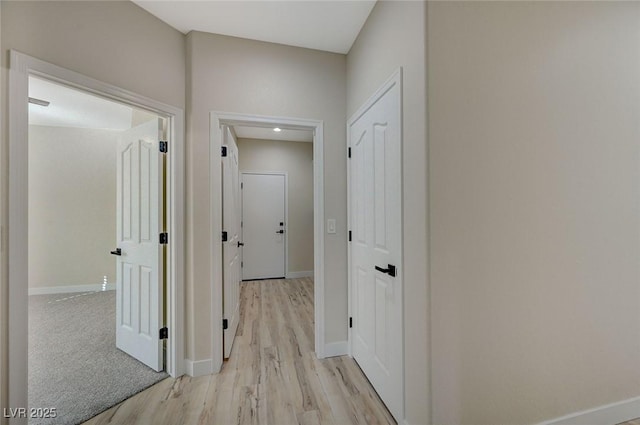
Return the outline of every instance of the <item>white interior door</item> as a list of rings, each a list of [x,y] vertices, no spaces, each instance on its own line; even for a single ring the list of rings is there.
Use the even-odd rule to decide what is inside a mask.
[[[241,262],[240,249],[241,245],[240,232],[241,211],[240,206],[240,191],[238,159],[238,149],[234,137],[229,128],[224,127],[224,145],[228,154],[222,158],[223,206],[223,230],[227,235],[227,241],[223,243],[223,318],[226,322],[226,329],[224,329],[224,357],[229,358],[239,321],[239,297],[241,274]]]
[[[349,123],[349,141],[351,150],[350,169],[350,225],[352,233],[350,270],[352,327],[351,332],[352,354],[378,393],[398,422],[403,420],[403,352],[401,242],[402,223],[401,206],[401,128],[399,76],[397,81],[379,92]]]
[[[243,280],[275,278],[285,278],[285,259],[286,225],[285,220],[286,180],[284,174],[265,174],[243,173],[242,200],[242,237],[244,242],[242,276]]]
[[[117,256],[116,315],[116,343],[117,347],[157,371],[163,370],[162,342],[159,336],[162,320],[163,290],[162,246],[158,237],[162,230],[162,158],[159,152],[159,142],[162,131],[161,119],[155,119],[124,132],[118,141],[117,170],[117,250],[112,252]]]

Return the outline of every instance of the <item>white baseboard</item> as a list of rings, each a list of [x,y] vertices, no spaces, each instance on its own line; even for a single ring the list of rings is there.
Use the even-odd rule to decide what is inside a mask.
[[[337,342],[329,343],[324,345],[324,353],[323,351],[324,358],[328,357],[332,357],[346,355],[348,354],[348,345],[347,341],[341,341]]]
[[[101,284],[71,285],[67,285],[46,287],[37,287],[29,288],[28,293],[30,295],[42,295],[66,293],[89,292],[98,292],[108,290],[116,290],[116,283],[109,283],[105,285]]]
[[[198,361],[194,361],[185,359],[185,371],[188,376],[195,377],[209,375],[213,374],[213,363],[212,359],[207,359]]]
[[[640,397],[633,398],[614,403],[575,413],[540,423],[537,425],[582,425],[586,424],[609,425],[613,425],[640,417]]]
[[[314,273],[313,269],[310,271],[295,271],[286,273],[286,278],[289,279],[300,278],[309,277],[313,277]]]

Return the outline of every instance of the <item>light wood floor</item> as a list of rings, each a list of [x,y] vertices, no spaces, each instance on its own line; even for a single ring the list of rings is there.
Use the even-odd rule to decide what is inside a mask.
[[[219,374],[195,378],[184,376],[177,379],[169,378],[144,391],[88,421],[89,425],[110,424],[208,424],[223,425],[240,424],[301,425],[396,424],[355,362],[347,356],[318,360],[313,352],[314,338],[313,282],[310,278],[245,282],[241,286],[241,313],[239,327],[231,355]]]

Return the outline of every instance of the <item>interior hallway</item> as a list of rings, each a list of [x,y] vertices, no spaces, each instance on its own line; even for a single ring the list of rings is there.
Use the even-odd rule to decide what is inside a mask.
[[[299,424],[396,424],[353,359],[346,356],[317,360],[313,351],[314,330],[313,280],[309,278],[242,282],[241,287],[240,323],[231,356],[219,374],[194,378],[186,376],[177,379],[169,378],[93,418],[85,424],[270,424],[274,425]]]

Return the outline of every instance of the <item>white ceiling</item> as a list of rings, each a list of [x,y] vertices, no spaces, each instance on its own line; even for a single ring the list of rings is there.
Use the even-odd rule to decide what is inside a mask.
[[[313,142],[313,135],[312,131],[304,130],[297,130],[283,129],[279,132],[276,132],[271,128],[251,127],[241,126],[234,126],[234,130],[238,138],[249,139],[277,140],[284,141],[307,142]]]
[[[47,107],[29,104],[29,124],[34,125],[119,130],[131,129],[133,111],[130,107],[73,89],[31,76],[29,80],[29,97],[51,102]]]
[[[237,0],[233,1],[211,0],[192,1],[188,0],[132,0],[138,5],[165,22],[185,34],[193,30],[301,47],[346,54],[350,48],[376,2],[375,0],[285,0]]]

